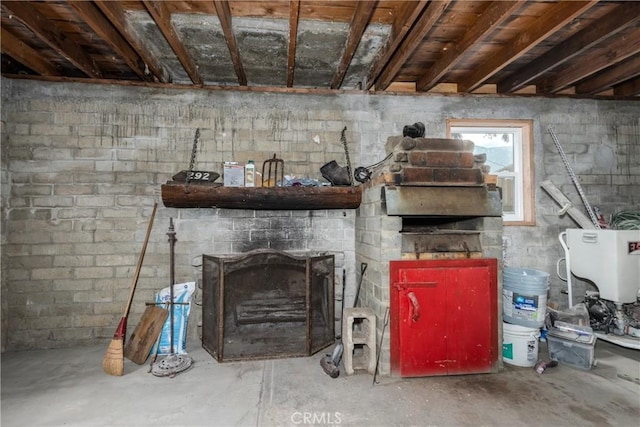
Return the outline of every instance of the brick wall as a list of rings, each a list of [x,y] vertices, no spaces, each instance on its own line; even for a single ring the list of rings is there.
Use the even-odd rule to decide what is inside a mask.
[[[286,173],[319,178],[319,167],[331,159],[346,164],[339,134],[346,125],[353,166],[374,164],[384,157],[387,137],[402,134],[402,126],[422,120],[428,137],[445,137],[446,118],[531,119],[535,122],[536,227],[505,227],[507,264],[555,272],[555,263],[562,253],[556,235],[574,222],[557,216],[558,207],[539,187],[540,181],[551,179],[577,204],[581,203],[545,128],[553,125],[590,200],[607,214],[616,209],[640,205],[640,105],[636,102],[524,98],[367,95],[362,93],[325,95],[175,90],[40,82],[2,79],[2,349],[45,348],[105,342],[111,337],[125,303],[153,203],[160,200],[159,187],[176,172],[187,169],[195,129],[200,127],[202,136],[196,164],[199,169],[220,171],[220,161],[261,162],[276,153],[285,161]],[[139,281],[129,327],[131,331],[153,292],[168,285],[168,217],[176,220],[176,279],[182,281],[198,279],[197,257],[204,253],[223,254],[279,241],[294,250],[329,251],[336,254],[337,284],[341,284],[341,268],[347,268],[347,301],[353,298],[359,267],[355,253],[355,211],[278,212],[211,209],[168,209],[160,205]],[[552,274],[552,294],[559,298],[562,282]],[[372,241],[366,256],[375,256],[376,244]],[[199,346],[194,328],[189,345]],[[366,275],[387,273],[371,269]]]

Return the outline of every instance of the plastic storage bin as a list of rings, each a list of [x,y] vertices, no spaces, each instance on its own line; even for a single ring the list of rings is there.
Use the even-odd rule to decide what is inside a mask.
[[[547,338],[548,350],[550,359],[556,361],[560,364],[565,364],[581,370],[590,370],[594,363],[594,359],[596,336],[589,332],[579,331],[570,331],[551,328],[547,334]]]

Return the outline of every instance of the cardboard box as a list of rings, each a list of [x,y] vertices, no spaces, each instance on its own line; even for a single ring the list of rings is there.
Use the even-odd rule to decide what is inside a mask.
[[[244,187],[244,183],[245,175],[244,165],[241,165],[236,162],[225,162],[223,165],[223,185],[226,187]]]

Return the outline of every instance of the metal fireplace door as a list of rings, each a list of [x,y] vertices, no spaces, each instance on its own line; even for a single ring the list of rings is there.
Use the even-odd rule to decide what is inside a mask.
[[[406,377],[479,373],[491,372],[497,360],[496,272],[494,260],[478,259],[474,260],[399,261],[391,261],[391,364],[392,374]]]

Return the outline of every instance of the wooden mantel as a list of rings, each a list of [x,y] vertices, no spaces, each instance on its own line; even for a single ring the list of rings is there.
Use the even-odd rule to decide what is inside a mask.
[[[360,206],[362,193],[360,187],[336,187],[332,186],[312,187],[295,186],[289,187],[254,187],[225,187],[219,184],[192,182],[188,184],[184,182],[169,181],[161,186],[162,201],[166,207],[183,208],[208,208],[212,207],[236,209],[277,210],[310,210],[333,209],[354,209]]]

